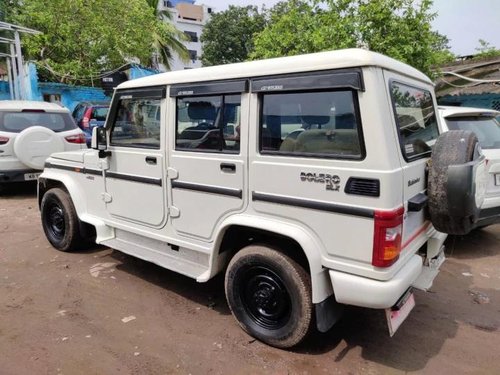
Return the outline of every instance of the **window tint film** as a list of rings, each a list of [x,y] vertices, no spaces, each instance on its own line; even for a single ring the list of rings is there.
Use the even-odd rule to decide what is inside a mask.
[[[29,127],[36,126],[41,126],[52,130],[55,132],[59,132],[71,130],[76,128],[76,124],[74,123],[73,119],[69,113],[57,113],[41,112],[35,111],[31,112],[27,111],[23,112],[0,112],[0,130],[10,132],[18,133]]]
[[[262,110],[260,136],[260,148],[262,152],[303,156],[327,156],[343,158],[362,158],[362,151],[359,121],[356,114],[356,103],[353,91],[327,91],[325,92],[297,92],[262,95]]]
[[[111,133],[111,144],[116,146],[154,148],[160,148],[160,123],[158,114],[160,111],[160,99],[140,98],[133,98],[129,99],[120,99]]]
[[[473,116],[469,117],[453,117],[445,119],[450,130],[466,130],[473,131],[477,136],[481,146],[484,149],[500,148],[500,124],[493,118]]]
[[[177,124],[176,149],[181,150],[201,150],[219,152],[225,151],[232,152],[238,152],[240,148],[240,144],[239,140],[241,99],[241,95],[218,95],[216,96],[207,96],[197,97],[177,98]]]
[[[409,86],[395,82],[391,82],[391,94],[396,115],[396,122],[398,126],[402,145],[402,151],[407,159],[413,159],[430,153],[431,149],[439,135],[435,111],[432,99],[431,93],[425,90]]]

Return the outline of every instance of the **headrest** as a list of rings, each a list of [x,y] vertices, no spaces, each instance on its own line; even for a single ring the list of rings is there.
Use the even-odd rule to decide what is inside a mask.
[[[216,117],[216,111],[214,106],[209,102],[190,102],[188,108],[188,114],[190,119],[195,120],[208,120],[215,121]]]

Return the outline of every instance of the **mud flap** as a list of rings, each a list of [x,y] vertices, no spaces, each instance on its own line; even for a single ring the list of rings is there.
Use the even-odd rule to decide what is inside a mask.
[[[316,323],[318,331],[324,333],[333,327],[333,325],[339,321],[343,314],[344,310],[344,305],[338,303],[335,299],[335,297],[332,293],[328,298],[321,302],[314,305],[315,307],[315,311]]]

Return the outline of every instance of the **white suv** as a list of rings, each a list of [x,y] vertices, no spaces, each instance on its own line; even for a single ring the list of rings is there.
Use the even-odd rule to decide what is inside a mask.
[[[486,193],[483,203],[481,207],[480,216],[476,224],[477,227],[483,227],[500,222],[500,125],[497,119],[500,115],[500,112],[494,110],[478,108],[464,107],[440,106],[438,109],[441,119],[441,129],[443,133],[449,130],[466,130],[473,131],[477,136],[483,152],[486,158],[486,170],[487,174]]]
[[[0,101],[0,187],[7,183],[35,180],[41,174],[45,161],[51,153],[72,150],[79,150],[85,147],[85,138],[83,133],[76,125],[67,109],[57,104],[43,102],[21,101]]]
[[[428,77],[408,65],[369,51],[354,49],[165,73],[123,83],[116,89],[105,127],[94,130],[91,150],[53,154],[39,179],[39,199],[43,229],[53,247],[67,252],[92,240],[204,282],[225,271],[225,289],[229,307],[242,328],[256,338],[274,346],[285,348],[299,343],[314,326],[323,333],[333,327],[346,304],[385,310],[390,332],[394,333],[415,305],[412,288],[429,289],[443,259],[444,232],[467,233],[477,219],[484,194],[484,157],[472,132],[457,131],[439,135],[433,86]],[[159,121],[147,121],[149,113],[156,113]]]

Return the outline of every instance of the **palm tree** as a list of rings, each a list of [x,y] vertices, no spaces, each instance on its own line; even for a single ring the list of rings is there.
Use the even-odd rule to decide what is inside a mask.
[[[171,67],[170,62],[176,53],[179,56],[181,60],[186,61],[189,59],[189,54],[187,49],[182,42],[188,40],[184,33],[175,27],[172,21],[172,14],[168,9],[162,10],[158,10],[158,0],[146,0],[147,3],[154,12],[155,16],[161,21],[158,25],[156,30],[154,30],[154,46],[159,55],[161,61],[168,71]]]

